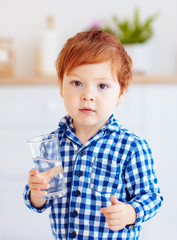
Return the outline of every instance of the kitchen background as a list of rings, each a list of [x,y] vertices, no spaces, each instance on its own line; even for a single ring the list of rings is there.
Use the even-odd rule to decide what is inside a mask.
[[[33,0],[29,1],[19,0],[0,0],[0,154],[0,190],[1,194],[0,201],[0,240],[35,240],[40,239],[47,240],[52,239],[48,216],[48,212],[41,215],[33,213],[24,206],[22,193],[28,177],[28,172],[32,167],[32,162],[26,140],[35,135],[49,132],[57,128],[58,121],[66,113],[61,99],[59,95],[59,89],[56,83],[56,75],[49,60],[42,62],[39,51],[44,49],[43,44],[50,46],[49,42],[59,50],[67,39],[79,31],[85,30],[94,23],[109,19],[115,14],[121,19],[125,17],[131,18],[135,7],[140,8],[140,15],[142,20],[155,13],[159,14],[153,24],[154,36],[146,45],[144,74],[137,78],[143,81],[133,82],[123,103],[117,108],[115,115],[122,124],[139,135],[147,139],[151,147],[156,165],[156,171],[164,200],[163,206],[158,215],[144,225],[140,240],[177,240],[176,223],[177,210],[176,206],[177,158],[176,138],[177,132],[177,48],[177,4],[176,0],[153,1],[129,0],[122,1],[118,0],[77,0],[73,1],[69,0],[62,1],[52,0]],[[46,20],[47,16],[53,16],[54,30],[51,39],[46,31]],[[9,60],[5,73],[2,70],[2,63],[6,62],[8,56]],[[50,55],[54,51],[48,47],[49,51],[44,53]],[[147,81],[143,80],[147,75]]]

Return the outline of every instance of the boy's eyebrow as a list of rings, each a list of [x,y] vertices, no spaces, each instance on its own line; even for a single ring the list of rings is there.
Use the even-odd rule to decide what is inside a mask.
[[[112,80],[108,77],[99,77],[97,78],[95,79],[97,80]]]
[[[73,72],[69,73],[66,75],[70,77],[73,76],[71,77],[81,78],[81,76],[75,73],[71,73]],[[96,78],[95,79],[95,80],[99,81],[102,80],[106,80],[104,81],[109,80],[111,79],[108,77],[98,77]]]
[[[68,73],[65,75],[70,76],[76,77],[79,78],[81,77],[77,74],[70,72],[72,73]]]

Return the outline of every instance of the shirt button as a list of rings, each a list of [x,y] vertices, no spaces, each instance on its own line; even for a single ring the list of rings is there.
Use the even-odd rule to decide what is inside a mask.
[[[78,213],[75,209],[72,213],[73,217],[77,217],[78,215]]]
[[[80,152],[80,156],[83,156],[85,154],[84,151],[82,152]]]
[[[77,176],[80,177],[84,174],[83,173],[80,169],[78,172],[77,170]]]
[[[82,193],[78,190],[75,191],[75,196],[77,197]]]
[[[76,232],[74,231],[71,233],[71,237],[74,238],[76,237]]]

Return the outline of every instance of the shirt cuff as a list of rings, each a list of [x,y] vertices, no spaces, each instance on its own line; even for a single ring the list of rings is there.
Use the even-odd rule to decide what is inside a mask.
[[[50,200],[47,200],[47,201],[43,207],[41,208],[36,208],[31,204],[30,199],[30,189],[28,185],[26,185],[24,190],[23,197],[24,197],[24,201],[27,207],[32,210],[38,213],[41,213],[45,211],[50,205]]]
[[[140,203],[133,201],[132,202],[128,202],[128,204],[130,204],[135,210],[137,215],[136,222],[135,224],[127,225],[126,228],[130,229],[130,230],[141,225],[143,221],[144,215],[144,211],[141,205],[140,204]]]

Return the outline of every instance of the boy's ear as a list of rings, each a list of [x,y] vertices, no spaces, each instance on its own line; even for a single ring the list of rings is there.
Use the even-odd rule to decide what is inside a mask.
[[[63,86],[61,80],[59,82],[60,95],[63,99]]]
[[[63,93],[61,85],[60,88],[60,95],[63,99]]]
[[[117,105],[123,102],[124,98],[124,94],[121,94],[118,99]]]

